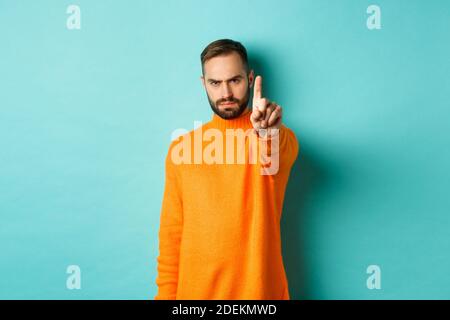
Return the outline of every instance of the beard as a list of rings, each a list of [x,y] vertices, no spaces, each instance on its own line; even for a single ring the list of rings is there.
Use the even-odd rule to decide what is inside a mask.
[[[245,97],[241,100],[237,99],[233,97],[226,99],[220,99],[215,102],[211,100],[207,92],[208,100],[212,110],[217,115],[223,119],[228,120],[233,119],[239,117],[243,113],[247,106],[249,101],[250,95],[250,87],[248,87]],[[222,103],[226,103],[228,102],[232,102],[236,103],[239,107],[231,106],[220,109],[219,106]]]

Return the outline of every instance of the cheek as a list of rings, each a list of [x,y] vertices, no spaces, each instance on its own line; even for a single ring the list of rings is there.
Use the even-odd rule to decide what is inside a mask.
[[[210,98],[211,99],[215,101],[219,98],[217,98],[218,95],[217,90],[214,88],[209,88],[207,91],[207,93]]]
[[[246,84],[245,83],[241,85],[241,83],[235,90],[237,96],[241,99],[242,99],[246,96],[248,88]]]

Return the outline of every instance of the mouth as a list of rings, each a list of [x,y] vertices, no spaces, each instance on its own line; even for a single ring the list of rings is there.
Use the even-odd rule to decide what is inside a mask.
[[[229,106],[234,105],[237,103],[235,102],[229,102],[225,103],[221,103],[220,105],[225,106]]]

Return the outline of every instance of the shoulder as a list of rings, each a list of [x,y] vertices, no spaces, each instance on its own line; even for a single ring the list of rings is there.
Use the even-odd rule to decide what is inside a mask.
[[[199,139],[202,140],[203,131],[207,128],[207,123],[189,131],[181,129],[173,132],[171,137],[171,141],[168,148],[166,158],[166,164],[175,164],[190,163],[196,147],[202,147],[202,141],[198,141]]]

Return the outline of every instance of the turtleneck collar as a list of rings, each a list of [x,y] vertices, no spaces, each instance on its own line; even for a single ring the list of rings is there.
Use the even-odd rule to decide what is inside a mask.
[[[217,128],[221,130],[225,130],[229,128],[235,128],[233,129],[240,128],[247,129],[252,128],[252,125],[250,121],[251,110],[248,106],[239,117],[233,119],[229,119],[227,120],[220,117],[217,114],[213,113],[212,119],[210,123],[212,127]]]

